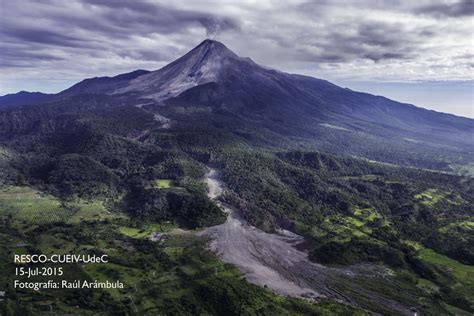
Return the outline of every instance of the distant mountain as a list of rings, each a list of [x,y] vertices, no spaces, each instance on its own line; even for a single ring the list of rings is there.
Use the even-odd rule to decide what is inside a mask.
[[[54,95],[50,94],[47,94],[39,92],[20,91],[20,92],[12,94],[8,94],[0,97],[0,108],[17,105],[25,105],[39,103],[47,102]]]
[[[428,110],[382,97],[342,88],[327,81],[306,76],[286,73],[258,65],[249,58],[239,57],[222,43],[211,40],[205,40],[186,54],[168,65],[156,71],[139,70],[114,77],[103,77],[87,79],[56,95],[54,111],[48,111],[48,117],[64,111],[78,111],[112,104],[137,106],[166,122],[173,121],[172,126],[196,129],[217,128],[226,130],[249,142],[264,146],[311,147],[330,152],[361,156],[380,161],[429,168],[448,170],[451,165],[471,163],[474,150],[474,120]],[[19,126],[31,126],[25,123],[18,122],[8,128],[9,133]],[[83,101],[86,95],[95,95],[94,100]],[[64,101],[73,96],[75,101]],[[36,102],[42,102],[49,99],[45,98]]]
[[[37,104],[55,101],[65,97],[75,96],[83,94],[100,94],[109,93],[111,89],[116,89],[122,85],[139,76],[149,73],[147,70],[135,70],[135,71],[111,77],[106,76],[102,77],[88,78],[57,94],[47,94],[39,92],[35,92],[21,91],[17,93],[0,96],[0,108],[9,106]]]
[[[474,145],[474,120],[428,110],[411,105],[399,103],[383,97],[353,91],[339,87],[326,81],[306,76],[290,74],[259,66],[249,58],[241,58],[221,43],[213,40],[205,40],[185,55],[161,69],[151,72],[139,71],[111,78],[107,77],[88,79],[62,92],[61,95],[88,93],[104,93],[112,95],[133,94],[162,103],[166,100],[170,103],[197,104],[231,112],[235,115],[248,118],[253,116],[271,129],[279,131],[281,127],[273,122],[284,123],[289,130],[293,124],[299,129],[303,128],[308,132],[313,132],[315,124],[327,124],[341,127],[349,130],[354,129],[374,132],[374,128],[385,134],[406,134],[422,141],[452,143]]]

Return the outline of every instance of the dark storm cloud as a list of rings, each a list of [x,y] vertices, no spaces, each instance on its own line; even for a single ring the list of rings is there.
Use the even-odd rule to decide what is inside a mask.
[[[14,68],[19,67],[19,68],[26,67],[31,67],[31,64],[45,63],[57,61],[64,60],[64,58],[56,56],[46,53],[34,51],[20,50],[16,48],[3,47],[0,53],[0,68],[5,68],[10,67]]]
[[[85,41],[81,38],[77,38],[59,33],[54,31],[48,30],[31,29],[25,28],[5,27],[7,28],[2,28],[1,32],[4,37],[19,41],[31,43],[40,43],[50,45],[54,45],[70,47],[84,47],[87,41]]]
[[[384,60],[397,59],[405,60],[414,57],[417,53],[417,44],[421,38],[434,35],[422,29],[408,32],[404,30],[404,26],[398,23],[386,23],[371,21],[357,21],[357,23],[349,21],[336,24],[333,30],[325,30],[317,36],[311,33],[290,38],[283,36],[276,36],[272,38],[281,46],[290,49],[295,46],[295,41],[299,43],[306,43],[303,47],[296,48],[300,60],[332,63],[337,62],[349,62],[356,59],[365,59],[377,62]]]
[[[393,48],[399,45],[404,40],[401,38],[408,35],[402,33],[403,26],[399,24],[389,24],[377,22],[373,23],[363,23],[358,26],[357,40],[363,43],[368,44],[372,46],[377,46],[389,48]]]
[[[172,33],[186,28],[191,25],[199,24],[206,29],[207,33],[215,32],[217,27],[223,30],[238,29],[238,23],[233,19],[190,10],[184,10],[171,8],[157,3],[138,1],[120,1],[92,0],[82,0],[85,5],[101,7],[106,9],[104,16],[109,21],[120,27],[127,26],[133,26],[145,31]]]
[[[85,57],[93,55],[95,50],[106,50],[122,57],[126,56],[141,59],[170,57],[166,52],[159,52],[157,46],[154,51],[149,47],[143,47],[133,44],[132,38],[159,35],[187,33],[190,28],[197,27],[203,28],[208,35],[213,34],[220,30],[238,29],[238,24],[235,20],[228,17],[188,10],[171,8],[155,2],[129,1],[76,0],[78,1],[48,1],[40,2],[26,1],[5,3],[7,11],[12,14],[4,16],[0,24],[0,41],[8,43],[15,42],[25,44],[18,48],[18,54],[25,57],[22,67],[29,60],[27,52],[34,49],[58,47],[79,49],[74,53],[83,53]],[[14,55],[0,52],[4,64],[14,67],[18,62],[8,62],[12,58],[16,59]],[[31,62],[34,66],[34,57]]]
[[[128,57],[139,60],[168,60],[176,56],[165,54],[155,49],[124,49],[122,50],[117,52],[117,55],[123,57]]]
[[[357,1],[353,3],[328,1],[306,2],[294,7],[297,12],[311,21],[315,21],[317,25],[311,29],[311,25],[294,32],[294,34],[273,34],[269,37],[284,49],[294,49],[297,53],[297,59],[322,63],[344,63],[359,59],[366,59],[376,62],[396,59],[405,60],[411,58],[416,54],[417,46],[421,39],[435,35],[435,33],[425,28],[410,30],[402,23],[380,21],[374,14],[361,15],[356,13],[354,18],[335,18],[338,12],[344,12],[344,10],[367,9],[385,9],[387,13],[392,10],[397,12],[401,9],[400,1],[383,1],[383,5],[378,1]],[[317,23],[323,24],[321,28]]]
[[[94,56],[96,50],[106,50],[121,57],[150,60],[166,60],[172,53],[168,48],[158,50],[160,43],[156,43],[155,47],[127,46],[126,42],[133,43],[132,38],[158,35],[162,36],[186,34],[192,26],[205,28],[206,37],[213,38],[228,31],[241,32],[241,21],[245,16],[210,13],[186,8],[169,6],[162,3],[145,1],[105,0],[91,0],[59,1],[49,0],[41,5],[35,2],[11,2],[6,4],[12,15],[4,17],[0,30],[0,40],[9,41],[19,41],[26,44],[22,49],[38,48],[36,44],[42,44],[46,47],[55,46],[77,48],[81,50],[85,56]],[[302,60],[322,62],[348,62],[355,59],[368,59],[376,62],[393,59],[405,59],[413,57],[416,51],[416,43],[424,37],[435,36],[434,32],[425,28],[409,30],[402,24],[372,21],[370,16],[336,21],[332,18],[334,9],[341,10],[341,3],[328,1],[304,3],[294,6],[292,10],[312,20],[328,23],[321,28],[312,30],[297,28],[270,33],[266,30],[258,30],[256,36],[276,40],[282,48],[293,49]],[[453,5],[439,4],[422,7],[425,12],[452,12],[449,14],[462,14],[468,6],[464,1]],[[399,1],[386,1],[381,5],[379,1],[358,1],[351,5],[355,9],[362,7],[398,10],[402,7]],[[257,18],[274,23],[272,12]],[[295,45],[295,39],[299,42],[306,45]],[[35,23],[24,23],[29,18]],[[443,11],[446,6],[450,8]]]
[[[470,16],[474,16],[474,0],[463,0],[458,2],[444,3],[438,3],[430,4],[416,8],[415,11],[416,13],[421,14],[432,15],[438,17],[453,17]]]
[[[0,23],[0,95],[27,89],[55,92],[87,77],[121,74],[138,69],[156,70],[182,55],[206,38],[216,38],[240,55],[249,56],[258,63],[285,71],[310,75],[331,80],[368,81],[395,81],[410,82],[428,80],[472,80],[473,55],[472,38],[472,17],[474,13],[474,0],[463,1],[425,0],[330,0],[304,1],[300,0],[276,1],[152,0],[33,0],[6,1],[1,2],[2,16]],[[26,81],[34,87],[24,86]]]
[[[64,58],[59,57],[46,53],[39,52],[34,50],[30,51],[24,50],[20,50],[16,48],[12,47],[3,47],[1,51],[2,61],[10,60],[23,61],[31,60],[40,61],[46,61],[63,60]]]
[[[470,16],[473,12],[473,2],[465,1],[451,2],[420,0],[416,2],[405,0],[379,1],[375,0],[287,1],[229,1],[89,0],[23,0],[2,2],[3,15],[0,21],[0,68],[4,78],[10,77],[34,79],[39,78],[65,78],[70,81],[98,75],[112,75],[140,68],[153,70],[162,66],[180,56],[206,38],[216,38],[241,55],[252,57],[256,62],[291,72],[306,72],[317,69],[319,76],[364,77],[380,78],[398,76],[404,80],[425,74],[446,80],[452,76],[463,78],[471,74],[466,70],[472,63],[472,59],[456,57],[472,53],[472,44],[468,41],[473,32],[469,29]],[[452,20],[445,17],[457,17],[456,23]]]

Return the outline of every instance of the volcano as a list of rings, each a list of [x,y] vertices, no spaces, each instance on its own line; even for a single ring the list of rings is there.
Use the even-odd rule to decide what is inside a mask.
[[[175,122],[173,126],[185,126],[189,128],[222,128],[250,142],[265,146],[282,145],[301,147],[314,147],[325,151],[355,155],[386,162],[448,170],[451,163],[465,163],[474,151],[474,120],[428,110],[408,104],[401,103],[379,96],[353,91],[316,78],[283,72],[259,65],[249,58],[240,57],[218,41],[205,40],[186,54],[159,70],[151,71],[140,70],[116,76],[87,79],[56,95],[47,95],[50,102],[86,95],[104,96],[121,100],[117,104],[142,106],[160,116],[165,115]],[[9,94],[8,99],[10,109],[15,97]]]

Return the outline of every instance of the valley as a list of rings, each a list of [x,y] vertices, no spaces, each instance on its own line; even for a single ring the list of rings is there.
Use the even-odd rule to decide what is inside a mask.
[[[372,292],[367,291],[358,286],[355,277],[360,276],[375,278],[382,278],[384,273],[369,265],[363,265],[334,268],[327,267],[310,261],[307,254],[297,249],[298,244],[303,242],[304,238],[289,231],[280,229],[276,233],[270,234],[262,231],[246,222],[242,217],[239,210],[225,203],[217,202],[227,215],[227,219],[225,223],[218,226],[208,228],[198,234],[211,237],[211,241],[209,246],[222,260],[235,266],[241,271],[247,281],[269,289],[281,295],[299,297],[316,301],[320,298],[330,298],[351,305],[362,307],[355,299],[345,295],[337,290],[338,283],[342,283],[348,288],[359,293],[374,304],[380,304],[389,310],[399,312],[404,315],[412,315],[416,309],[411,309],[399,303]],[[217,170],[211,168],[205,176],[205,181],[209,188],[209,197],[215,200],[219,198],[224,189]]]

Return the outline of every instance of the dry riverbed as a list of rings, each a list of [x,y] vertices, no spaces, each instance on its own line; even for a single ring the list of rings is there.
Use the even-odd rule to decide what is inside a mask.
[[[248,281],[257,285],[264,286],[281,295],[315,299],[319,297],[330,297],[345,303],[357,306],[360,305],[353,299],[335,289],[334,285],[340,282],[361,294],[365,292],[354,283],[354,277],[362,273],[377,278],[377,273],[369,267],[361,266],[342,268],[333,268],[314,263],[309,260],[306,253],[296,249],[294,246],[302,242],[304,238],[291,232],[282,230],[277,234],[270,234],[248,224],[237,209],[218,200],[224,189],[217,170],[211,168],[205,178],[209,191],[208,196],[216,202],[228,214],[226,222],[220,225],[208,228],[199,234],[211,237],[211,241],[209,246],[223,261],[235,265],[243,274]],[[366,296],[391,309],[406,315],[414,315],[410,309],[396,302],[373,293],[366,293]]]

